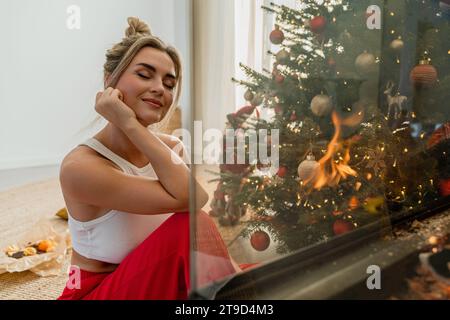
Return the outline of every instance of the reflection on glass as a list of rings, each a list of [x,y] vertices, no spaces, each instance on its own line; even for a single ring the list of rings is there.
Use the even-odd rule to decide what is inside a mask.
[[[249,105],[226,117],[227,127],[235,133],[233,140],[223,138],[223,162],[212,169],[215,175],[206,170],[197,171],[204,181],[211,180],[208,186],[211,198],[209,215],[215,218],[232,258],[243,268],[253,267],[306,247],[320,243],[375,223],[384,231],[388,231],[393,218],[406,215],[433,207],[437,202],[448,201],[450,174],[447,157],[450,132],[449,114],[450,70],[450,6],[443,1],[352,1],[328,0],[318,1],[303,1],[300,10],[276,4],[262,8],[276,17],[276,24],[267,40],[278,46],[276,51],[267,53],[273,57],[273,69],[258,71],[242,65],[249,78],[234,80],[246,88],[245,98]],[[268,150],[270,162],[249,157],[254,148]],[[274,118],[263,119],[258,115],[263,108],[273,109]],[[270,134],[262,140],[258,135],[262,129]],[[274,146],[278,159],[270,158]],[[244,147],[234,142],[240,141],[245,141]],[[200,257],[196,264],[202,265]],[[251,137],[258,136],[257,142]]]

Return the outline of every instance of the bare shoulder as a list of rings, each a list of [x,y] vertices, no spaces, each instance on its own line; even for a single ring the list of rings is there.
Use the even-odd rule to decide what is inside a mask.
[[[78,185],[80,181],[84,181],[88,184],[90,180],[89,177],[96,177],[96,173],[105,172],[105,170],[121,170],[117,167],[113,163],[97,153],[95,150],[85,146],[77,146],[65,156],[61,164],[59,176],[61,185],[63,191],[70,192],[71,186]]]
[[[105,158],[99,154],[94,150],[86,146],[78,146],[75,148],[66,155],[61,164],[61,171],[68,169],[75,169],[72,167],[91,167],[106,166],[112,168],[118,168],[109,160]]]

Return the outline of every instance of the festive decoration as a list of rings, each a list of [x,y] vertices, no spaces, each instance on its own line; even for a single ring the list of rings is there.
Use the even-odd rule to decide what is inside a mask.
[[[297,116],[295,111],[293,111],[291,115],[289,120],[292,121],[296,121],[297,120]]]
[[[270,243],[270,239],[269,235],[265,232],[261,230],[259,230],[254,232],[251,236],[250,241],[251,245],[255,250],[259,251],[263,251],[267,249],[269,247]]]
[[[429,139],[428,138],[427,144],[427,148],[430,149],[439,144],[445,140],[450,139],[450,122],[447,122],[434,131]]]
[[[333,69],[336,67],[336,60],[333,58],[328,58],[327,63],[330,68]]]
[[[364,202],[363,206],[366,211],[372,214],[376,214],[381,212],[383,210],[384,204],[384,198],[382,197],[368,197]]]
[[[397,52],[402,50],[404,46],[404,44],[403,40],[399,39],[394,39],[390,44],[390,48]]]
[[[249,90],[247,90],[244,95],[244,99],[247,101],[249,101],[249,102],[253,100],[254,96],[253,92]]]
[[[353,39],[352,35],[347,31],[349,30],[344,30],[340,35],[339,34],[338,41],[343,44],[348,44],[346,45],[352,44],[353,40]]]
[[[285,64],[289,61],[290,57],[290,53],[285,49],[281,49],[276,55],[276,59],[277,63],[281,64]]]
[[[450,195],[450,179],[444,179],[439,182],[439,187],[441,196],[445,197]]]
[[[247,120],[256,109],[256,106],[252,105],[248,105],[250,106],[245,106],[241,108],[237,111],[233,113],[227,115],[228,122],[232,125],[232,127],[236,129],[237,128],[241,127],[243,123]]]
[[[349,232],[353,230],[353,225],[349,222],[344,220],[338,219],[340,220],[336,220],[333,224],[333,232],[336,236],[344,234]]]
[[[387,98],[388,107],[388,111],[387,116],[389,117],[393,115],[393,119],[398,119],[400,116],[405,106],[406,108],[407,97],[399,94],[398,91],[396,95],[392,95],[392,90],[394,85],[392,81],[389,81],[384,92]]]
[[[417,87],[429,87],[433,86],[436,82],[438,75],[436,69],[431,64],[428,60],[421,60],[418,65],[413,68],[410,74],[410,79],[413,84]]]
[[[254,107],[258,106],[262,104],[264,100],[264,96],[261,94],[256,94],[254,98],[251,101],[251,105]]]
[[[315,173],[319,166],[319,164],[315,159],[314,155],[310,154],[307,157],[307,159],[301,162],[298,167],[298,175],[301,181],[307,181],[314,177]]]
[[[362,75],[367,75],[373,73],[376,69],[376,60],[374,55],[370,53],[365,52],[357,56],[355,62],[355,66],[357,71]]]
[[[439,6],[443,13],[447,15],[450,15],[450,2],[447,0],[443,0],[439,2]]]
[[[352,196],[350,199],[349,203],[348,205],[350,210],[354,210],[358,208],[360,204],[358,198],[356,196]]]
[[[316,116],[323,117],[329,115],[331,112],[333,107],[331,98],[329,96],[322,94],[318,95],[317,95],[312,99],[311,104],[311,110]]]
[[[270,40],[273,44],[278,45],[282,43],[284,39],[284,34],[280,29],[278,25],[275,25],[275,30],[273,30],[270,34]]]
[[[275,114],[276,113],[278,115],[282,115],[283,113],[283,109],[282,105],[278,104],[274,107]]]
[[[442,201],[447,189],[442,181],[449,179],[448,143],[443,130],[435,129],[447,119],[450,84],[448,76],[449,60],[447,36],[450,30],[443,11],[434,2],[418,1],[413,4],[426,17],[426,23],[414,24],[414,17],[410,16],[411,7],[389,0],[382,15],[381,31],[366,24],[377,19],[373,14],[368,22],[363,19],[368,3],[340,1],[304,1],[301,11],[272,3],[267,4],[262,8],[272,15],[282,28],[283,36],[276,29],[272,31],[269,47],[274,43],[283,44],[279,49],[269,51],[270,58],[277,58],[272,69],[254,70],[241,63],[246,79],[234,81],[249,91],[246,99],[252,107],[259,106],[250,117],[232,115],[233,128],[252,128],[258,133],[278,131],[279,135],[273,142],[257,139],[257,149],[245,144],[245,160],[255,151],[276,143],[278,170],[271,166],[273,160],[264,165],[259,158],[242,167],[221,167],[220,179],[224,186],[225,199],[215,195],[213,202],[220,213],[219,224],[232,226],[240,221],[239,232],[249,239],[257,229],[266,233],[264,248],[271,240],[280,254],[291,252],[367,225],[377,226],[389,220],[389,214],[398,214],[402,217],[414,211],[433,206],[435,200]],[[404,68],[413,68],[416,54],[433,58],[433,66],[439,73],[439,83],[421,91],[408,87],[408,70],[405,83]],[[252,213],[244,220],[238,208],[248,206]],[[399,28],[399,22],[405,25],[415,24],[414,30]],[[258,109],[265,116],[260,118],[253,116]],[[389,40],[380,42],[380,35]],[[254,101],[258,94],[261,101]]]
[[[282,74],[278,73],[275,77],[275,82],[278,84],[282,84],[284,82],[285,78]]]
[[[309,26],[312,32],[318,34],[322,33],[325,29],[327,24],[326,18],[322,16],[317,16],[310,20]]]
[[[286,167],[282,166],[280,167],[279,168],[277,172],[277,176],[281,177],[279,178],[284,178],[286,175],[288,171],[288,169]]]

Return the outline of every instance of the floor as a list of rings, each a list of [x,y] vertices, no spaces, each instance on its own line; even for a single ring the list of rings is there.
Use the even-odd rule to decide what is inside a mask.
[[[16,187],[30,183],[39,181],[49,179],[53,177],[58,177],[59,167],[58,165],[53,165],[51,166],[47,166],[24,168],[13,169],[7,170],[0,170],[0,192],[4,191],[11,188]]]

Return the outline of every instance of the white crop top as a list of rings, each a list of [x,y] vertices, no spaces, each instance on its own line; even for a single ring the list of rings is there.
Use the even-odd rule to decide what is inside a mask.
[[[135,248],[163,223],[167,219],[174,213],[151,215],[140,215],[114,210],[110,210],[108,213],[96,219],[85,222],[81,222],[74,219],[68,210],[68,224],[72,239],[72,245],[75,251],[84,257],[114,264],[118,264]],[[142,168],[138,168],[131,163],[114,153],[93,137],[81,144],[90,147],[119,166],[126,174],[144,176],[155,180],[159,179],[150,163],[146,166]]]

